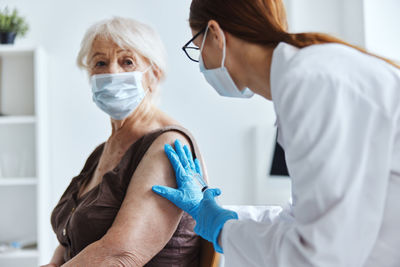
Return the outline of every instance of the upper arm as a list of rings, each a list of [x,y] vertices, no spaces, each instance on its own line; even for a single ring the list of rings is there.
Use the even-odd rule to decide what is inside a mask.
[[[167,142],[172,145],[175,139],[179,138],[184,144],[188,144],[187,139],[180,134],[175,132],[166,132],[156,139],[145,154],[133,175],[129,185],[123,202],[115,220],[112,226],[103,238],[109,244],[113,246],[116,251],[126,251],[131,253],[144,263],[149,260],[163,248],[170,239],[175,231],[180,221],[183,212],[172,203],[154,193],[151,189],[153,185],[163,185],[171,187],[176,187],[176,181],[174,171],[164,151],[164,146]]]

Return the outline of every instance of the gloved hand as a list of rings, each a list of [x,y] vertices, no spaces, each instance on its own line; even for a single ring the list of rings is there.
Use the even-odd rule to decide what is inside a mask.
[[[224,253],[218,243],[218,237],[223,226],[226,221],[232,219],[238,219],[237,213],[232,211],[221,208],[215,201],[215,197],[221,194],[220,189],[208,189],[204,191],[204,198],[199,184],[203,186],[205,184],[202,178],[202,172],[198,159],[193,160],[190,150],[185,145],[183,149],[179,140],[176,140],[175,145],[176,152],[169,144],[165,145],[165,151],[175,171],[177,184],[177,189],[157,185],[152,188],[154,192],[166,198],[175,204],[175,205],[191,215],[196,220],[195,232],[205,239],[213,243],[216,251],[220,253]],[[198,179],[198,184],[195,179]]]
[[[233,219],[238,219],[238,216],[236,212],[222,208],[218,204],[215,200],[215,197],[220,195],[221,193],[220,189],[216,188],[217,189],[208,189],[204,191],[204,196],[198,207],[198,215],[196,221],[196,225],[194,229],[195,233],[199,235],[210,242],[212,242],[216,251],[223,254],[223,251],[221,247],[218,243],[218,238],[221,231],[226,221]]]
[[[195,219],[197,218],[198,208],[200,202],[203,197],[202,191],[199,184],[205,184],[202,177],[202,173],[199,161],[197,159],[193,160],[191,153],[187,146],[182,147],[181,141],[175,140],[175,147],[176,151],[168,144],[165,145],[165,152],[171,163],[175,172],[177,185],[178,189],[157,185],[152,187],[152,190],[156,193],[166,198],[172,202],[178,207],[189,214]]]

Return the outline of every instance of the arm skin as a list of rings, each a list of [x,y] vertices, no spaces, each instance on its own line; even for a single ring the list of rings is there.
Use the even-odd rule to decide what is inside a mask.
[[[55,250],[52,258],[49,264],[41,266],[42,267],[58,267],[65,263],[64,258],[65,247],[60,244]]]
[[[136,170],[128,187],[127,193],[115,220],[112,226],[102,238],[88,246],[72,259],[62,266],[67,267],[114,266],[112,267],[139,266],[143,266],[163,248],[171,238],[179,223],[182,215],[182,211],[169,201],[153,193],[151,187],[157,184],[164,185],[176,188],[176,181],[174,171],[165,154],[164,149],[164,144],[168,143],[172,145],[175,139],[186,140],[182,143],[188,144],[187,140],[180,134],[175,132],[168,132],[161,135],[151,146],[144,156],[141,162]]]

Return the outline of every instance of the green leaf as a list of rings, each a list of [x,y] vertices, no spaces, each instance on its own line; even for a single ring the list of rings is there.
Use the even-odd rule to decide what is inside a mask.
[[[19,36],[24,36],[28,30],[29,28],[27,23],[24,17],[19,16],[18,11],[18,10],[14,8],[11,13],[8,7],[6,6],[2,11],[0,8],[0,32],[14,32]]]

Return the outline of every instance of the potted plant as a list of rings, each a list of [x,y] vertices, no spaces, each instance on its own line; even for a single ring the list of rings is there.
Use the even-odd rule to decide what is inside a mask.
[[[13,44],[16,36],[24,36],[28,29],[28,25],[23,17],[20,17],[17,10],[15,8],[11,13],[7,6],[2,10],[0,10],[0,44]]]

